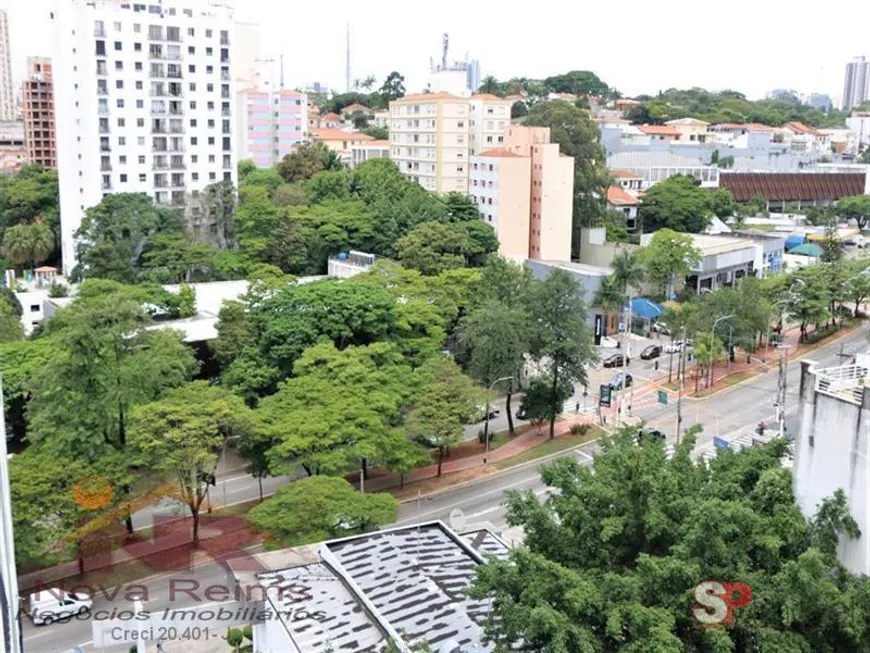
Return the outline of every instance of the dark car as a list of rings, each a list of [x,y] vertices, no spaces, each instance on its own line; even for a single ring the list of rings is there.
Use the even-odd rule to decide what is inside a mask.
[[[623,389],[623,387],[628,388],[632,386],[633,382],[632,374],[620,372],[613,376],[609,383],[609,386],[616,391]],[[623,383],[623,377],[624,379],[624,386]]]
[[[662,353],[662,346],[653,344],[654,345],[650,345],[643,349],[640,356],[642,360],[649,360],[660,357]]]
[[[524,407],[519,408],[516,413],[516,418],[521,420],[525,420],[528,419],[528,415]]]
[[[617,367],[621,367],[625,365],[625,358],[623,354],[617,353],[618,354],[613,354],[604,359],[602,363],[603,367],[608,368]]]
[[[637,436],[638,444],[642,445],[647,440],[655,440],[666,441],[666,435],[662,432],[656,429],[640,429]]]

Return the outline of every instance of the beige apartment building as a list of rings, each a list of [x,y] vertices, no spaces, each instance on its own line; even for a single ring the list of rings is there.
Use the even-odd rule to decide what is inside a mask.
[[[390,158],[395,162],[402,174],[429,191],[443,193],[454,191],[467,194],[468,189],[471,130],[471,111],[470,100],[447,93],[429,93],[425,94],[408,95],[390,103]]]
[[[574,174],[574,159],[559,153],[559,144],[550,142],[550,129],[542,127],[526,127],[510,125],[504,133],[505,147],[494,150],[485,150],[471,159],[469,196],[477,203],[482,218],[495,229],[499,239],[501,254],[510,258],[558,261],[570,261],[571,251]]]
[[[513,102],[490,94],[477,94],[470,97],[471,113],[471,154],[473,155],[484,150],[503,148],[506,128],[510,125],[510,113]]]

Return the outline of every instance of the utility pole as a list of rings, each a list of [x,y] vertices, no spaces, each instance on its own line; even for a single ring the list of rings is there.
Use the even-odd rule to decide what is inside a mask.
[[[679,444],[681,439],[681,429],[682,417],[681,406],[683,390],[685,363],[685,354],[686,348],[685,344],[686,336],[686,328],[682,327],[682,339],[683,345],[679,353],[678,366],[678,376],[679,386],[677,408],[676,444]]]
[[[781,395],[779,411],[779,437],[783,437],[785,432],[785,411],[787,391],[787,361],[784,354],[788,350],[782,349],[781,351],[779,369],[779,384],[781,387]]]

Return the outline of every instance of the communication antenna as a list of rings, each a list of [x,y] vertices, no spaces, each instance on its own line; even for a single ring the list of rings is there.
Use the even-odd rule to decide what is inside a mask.
[[[442,62],[442,70],[447,70],[447,63],[449,43],[449,34],[444,32],[443,37]]]

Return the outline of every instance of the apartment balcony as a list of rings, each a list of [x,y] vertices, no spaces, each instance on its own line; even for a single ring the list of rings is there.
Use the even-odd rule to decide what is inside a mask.
[[[152,105],[152,107],[151,111],[152,115],[159,115],[164,116],[168,113],[166,108],[165,107],[161,108],[160,107],[156,107]]]
[[[109,96],[108,89],[102,89],[98,88],[97,92],[98,96],[105,97]]]
[[[152,170],[154,171],[158,171],[169,170],[170,166],[168,164],[164,163],[153,163],[152,166]]]
[[[231,78],[230,74],[227,72],[221,72],[220,79],[223,81],[229,81]]]
[[[163,135],[168,134],[168,130],[164,127],[152,127],[151,132],[151,134],[159,134]]]
[[[171,182],[170,187],[175,190],[184,189],[186,186],[185,182],[182,179],[181,181]]]
[[[103,182],[101,185],[101,189],[104,191],[111,191],[112,189],[112,184]]]
[[[186,170],[187,168],[186,164],[183,162],[180,162],[176,163],[172,163],[167,167],[171,170]]]
[[[100,148],[100,152],[106,153],[110,153],[111,152],[111,148],[108,146],[101,146]]]
[[[166,146],[160,147],[161,146],[156,146],[152,148],[152,152],[157,153],[166,153],[169,151]]]
[[[223,46],[229,46],[230,44],[229,38],[228,37],[224,38],[222,37],[220,40],[220,45]]]
[[[227,116],[227,117],[231,116],[231,111],[228,109],[222,109],[221,111],[221,115],[223,116]]]
[[[230,60],[230,58],[228,57],[221,57],[220,62],[222,64],[229,64]]]
[[[181,127],[170,127],[169,132],[171,134],[183,134],[187,132],[183,126]]]
[[[174,79],[182,79],[182,73],[180,72],[172,71],[168,71],[166,75],[167,78]]]
[[[110,129],[107,127],[100,127],[99,129],[99,133],[102,134],[110,134]]]
[[[154,182],[154,188],[161,189],[167,189],[169,188],[169,184],[167,182],[163,181],[164,182]]]
[[[111,164],[107,164],[103,163],[105,164],[101,164],[101,171],[110,171],[112,170],[112,166]]]
[[[175,116],[182,116],[185,114],[184,113],[183,109],[170,109],[168,113],[168,115]]]

